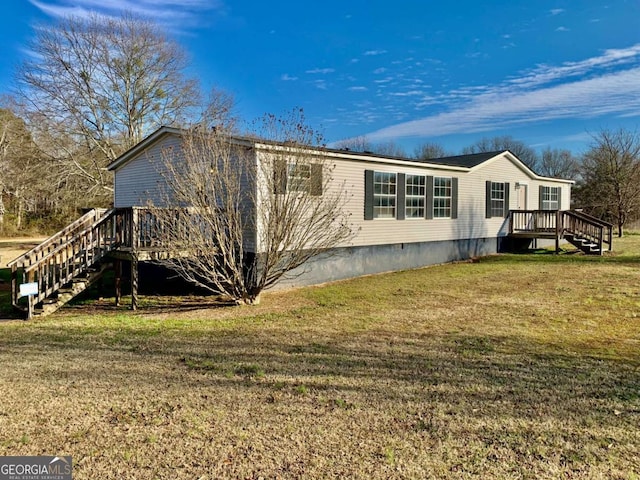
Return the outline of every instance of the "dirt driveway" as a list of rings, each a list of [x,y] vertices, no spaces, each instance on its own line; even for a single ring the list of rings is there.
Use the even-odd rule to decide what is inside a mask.
[[[29,250],[43,241],[47,237],[18,237],[14,238],[8,238],[0,239],[0,268],[7,268],[7,264],[14,259]]]

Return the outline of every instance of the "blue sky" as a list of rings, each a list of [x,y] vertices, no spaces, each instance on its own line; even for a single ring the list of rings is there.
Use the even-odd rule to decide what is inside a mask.
[[[440,143],[453,154],[483,136],[510,135],[536,148],[568,148],[578,153],[587,149],[591,134],[603,128],[640,128],[640,0],[607,0],[415,1],[326,0],[322,2],[209,0],[10,0],[0,24],[3,58],[0,64],[0,93],[9,91],[14,67],[25,54],[25,43],[33,33],[33,24],[70,14],[81,15],[94,11],[111,16],[125,10],[143,15],[165,26],[190,54],[193,65],[191,73],[199,78],[205,91],[214,85],[234,94],[241,117],[250,120],[267,112],[278,113],[302,106],[310,123],[323,131],[328,142],[365,134],[372,142],[396,141],[410,153],[417,144],[427,141]]]

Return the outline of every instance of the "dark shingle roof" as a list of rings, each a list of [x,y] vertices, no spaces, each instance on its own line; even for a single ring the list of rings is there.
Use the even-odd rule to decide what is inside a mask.
[[[445,157],[433,159],[419,160],[422,163],[430,163],[448,166],[454,166],[459,167],[472,168],[504,152],[504,151],[485,152],[473,154]]]

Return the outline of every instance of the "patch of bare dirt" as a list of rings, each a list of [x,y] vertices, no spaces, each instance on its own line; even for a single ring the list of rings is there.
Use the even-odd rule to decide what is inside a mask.
[[[14,259],[36,246],[48,237],[18,237],[16,238],[0,239],[0,268],[7,268],[7,264]]]

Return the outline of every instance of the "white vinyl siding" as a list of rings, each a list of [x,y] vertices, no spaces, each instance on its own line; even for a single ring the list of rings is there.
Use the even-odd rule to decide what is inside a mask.
[[[167,189],[162,186],[167,182],[163,174],[165,157],[171,152],[180,150],[180,139],[175,135],[166,135],[130,161],[116,170],[114,182],[114,207],[119,208],[138,206],[146,206],[151,203],[162,207]]]

